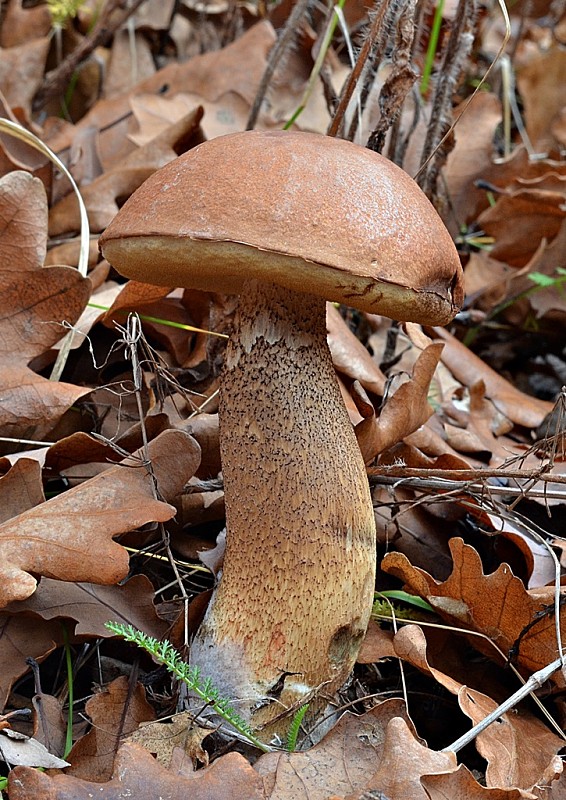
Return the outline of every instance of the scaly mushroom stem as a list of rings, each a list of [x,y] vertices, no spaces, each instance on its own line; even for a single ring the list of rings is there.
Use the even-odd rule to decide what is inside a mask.
[[[353,665],[371,612],[375,573],[375,524],[365,467],[336,379],[326,339],[325,300],[249,280],[242,290],[235,332],[229,342],[221,392],[220,424],[227,521],[227,544],[222,578],[191,650],[191,661],[222,690],[238,701],[238,709],[249,714],[253,725],[264,724],[318,688],[328,697],[344,683]],[[270,695],[280,702],[262,703]]]

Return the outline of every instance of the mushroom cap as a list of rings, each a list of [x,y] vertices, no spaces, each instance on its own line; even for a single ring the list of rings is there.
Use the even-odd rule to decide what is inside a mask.
[[[247,279],[269,281],[297,291],[314,294],[370,312],[427,324],[445,324],[459,311],[463,298],[462,271],[454,244],[441,219],[414,181],[400,168],[378,154],[351,142],[310,133],[250,131],[219,137],[195,147],[155,173],[128,199],[99,241],[105,258],[124,276],[148,283],[238,294]]]

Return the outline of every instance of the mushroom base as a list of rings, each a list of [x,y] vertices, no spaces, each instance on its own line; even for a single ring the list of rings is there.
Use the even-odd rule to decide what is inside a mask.
[[[291,716],[303,702],[311,702],[309,714],[321,710],[349,676],[367,626],[373,599],[375,575],[375,523],[365,466],[339,389],[326,340],[325,303],[319,298],[250,281],[243,290],[234,335],[229,342],[221,390],[220,431],[228,532],[223,574],[192,647],[190,660],[226,695],[231,695],[238,709],[267,741],[275,731],[284,736]]]

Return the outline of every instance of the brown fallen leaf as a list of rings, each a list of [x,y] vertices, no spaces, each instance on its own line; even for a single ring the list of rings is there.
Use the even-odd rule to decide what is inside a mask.
[[[485,386],[486,395],[501,412],[516,424],[529,428],[536,428],[552,409],[553,404],[525,394],[500,375],[443,328],[435,327],[432,336],[442,340],[445,344],[441,359],[459,381],[467,387],[471,387],[481,379]]]
[[[318,743],[308,751],[291,753],[273,752],[260,756],[254,767],[264,778],[267,797],[271,800],[325,800],[330,795],[343,796],[347,794],[363,792],[372,786],[371,778],[376,761],[380,758],[388,724],[392,719],[407,717],[403,701],[395,699],[385,701],[363,715],[357,716],[346,712],[330,732]],[[405,725],[412,725],[408,719],[402,719]]]
[[[491,257],[514,267],[523,267],[535,253],[543,238],[550,242],[556,236],[563,221],[566,217],[565,198],[565,190],[551,190],[532,187],[521,188],[500,196],[495,205],[485,210],[478,218],[478,223],[487,235],[494,237],[495,242],[491,250]]]
[[[94,797],[104,800],[122,800],[127,797],[137,800],[155,800],[159,797],[169,800],[256,800],[265,800],[262,779],[244,757],[236,753],[231,753],[217,759],[211,766],[188,776],[176,774],[162,767],[142,746],[132,743],[125,743],[118,751],[112,778],[106,783],[86,781],[71,775],[60,774],[51,776],[26,767],[17,767],[10,773],[8,791],[11,800],[90,800]]]
[[[367,780],[367,788],[379,790],[390,800],[429,800],[421,782],[421,776],[430,774],[450,773],[456,770],[457,762],[454,754],[432,751],[416,740],[403,717],[396,717],[389,722],[378,769]],[[363,795],[357,794],[348,794],[344,800],[362,800]]]
[[[71,619],[76,621],[75,636],[83,636],[105,638],[113,636],[104,625],[110,620],[132,625],[150,635],[159,639],[164,635],[167,627],[166,623],[157,616],[153,602],[154,588],[149,579],[144,575],[135,575],[124,583],[117,586],[103,586],[92,583],[68,582],[43,578],[34,594],[25,600],[11,603],[6,607],[6,612],[18,614],[25,612],[35,614],[46,620]]]
[[[42,472],[40,463],[34,459],[26,458],[20,458],[0,480],[0,523],[4,522],[33,507],[45,502],[42,481]]]
[[[128,736],[128,741],[139,744],[152,753],[163,766],[169,768],[173,762],[175,749],[182,750],[195,766],[199,763],[208,766],[208,755],[202,746],[202,741],[212,733],[212,729],[203,728],[194,723],[194,715],[189,712],[181,712],[165,722],[161,721],[142,723],[137,730]]]
[[[111,538],[152,521],[167,521],[177,512],[173,506],[155,499],[152,478],[142,463],[143,453],[138,452],[121,463],[78,486],[0,525],[0,553],[2,560],[0,567],[0,606],[29,597],[36,590],[37,580],[31,573],[61,580],[115,584],[126,576],[128,569],[128,552]],[[148,453],[160,496],[172,500],[197,468],[200,458],[200,449],[194,439],[179,431],[167,431],[151,442]]]
[[[519,789],[487,788],[479,784],[465,765],[461,764],[455,772],[432,775],[422,775],[421,783],[427,793],[429,800],[521,800],[521,798],[536,798],[533,794],[524,792]]]
[[[3,313],[0,322],[0,351],[1,375],[0,426],[5,436],[41,439],[46,436],[72,404],[89,390],[81,387],[48,380],[33,372],[26,364],[46,351],[66,334],[62,321],[74,325],[90,296],[90,282],[70,267],[42,267],[46,248],[47,201],[42,183],[25,172],[13,172],[0,179],[0,292],[3,304]]]
[[[464,630],[469,629],[483,633],[494,641],[505,655],[513,651],[517,665],[529,674],[553,662],[556,656],[556,640],[554,614],[540,614],[549,604],[528,593],[521,580],[514,576],[508,565],[504,563],[493,573],[485,576],[478,553],[457,536],[449,541],[453,564],[452,572],[445,582],[436,581],[426,571],[412,566],[407,558],[399,553],[388,553],[382,561],[382,569],[403,581],[409,591],[426,599],[444,620]],[[482,638],[474,637],[473,645],[490,658],[494,658],[494,649],[482,643]],[[563,679],[559,670],[551,679],[560,686]],[[563,637],[566,632],[566,623],[561,624]]]
[[[4,708],[14,681],[29,671],[29,666],[25,663],[27,658],[32,657],[38,662],[42,661],[58,646],[63,643],[63,630],[59,620],[53,620],[48,622],[32,615],[18,615],[10,613],[0,612],[0,708]]]
[[[565,742],[527,709],[519,707],[501,717],[477,737],[476,744],[478,750],[488,763],[486,778],[488,786],[503,788],[518,788],[529,791],[536,782],[545,782],[555,777],[555,758]],[[427,641],[421,628],[415,625],[409,625],[400,630],[393,641],[397,655],[426,673],[430,674],[443,686],[458,697],[459,706],[475,725],[497,707],[498,703],[481,691],[462,683],[444,671],[432,667],[427,658]],[[468,677],[472,681],[477,677],[472,674]]]
[[[564,747],[564,740],[548,729],[546,725],[529,712],[517,707],[499,719],[477,736],[476,745],[479,752],[487,761],[486,780],[488,786],[532,790],[536,784],[550,783],[556,776],[556,755]],[[459,705],[476,725],[498,706],[492,699],[475,690],[462,686],[458,694]]]
[[[123,737],[135,731],[141,723],[155,719],[155,713],[146,699],[144,687],[139,682],[132,688],[128,678],[120,676],[88,700],[85,706],[85,712],[91,718],[92,726],[88,733],[76,742],[68,756],[71,765],[65,774],[88,780],[93,780],[102,783],[110,779],[113,769],[115,755]]]
[[[339,312],[332,304],[327,304],[327,338],[335,369],[351,381],[359,381],[366,391],[382,397],[386,384],[386,378],[368,351],[349,329]]]
[[[434,412],[428,401],[428,395],[431,381],[442,352],[443,344],[436,342],[428,345],[420,354],[415,364],[410,378],[397,383],[396,387],[387,398],[378,417],[374,411],[356,426],[356,435],[360,444],[366,463],[387,449],[395,445],[424,425]]]
[[[22,109],[27,118],[31,119],[31,106],[33,98],[42,83],[45,65],[50,46],[50,37],[46,36],[41,38],[35,38],[19,45],[7,48],[0,48],[0,89],[8,103],[13,109]]]

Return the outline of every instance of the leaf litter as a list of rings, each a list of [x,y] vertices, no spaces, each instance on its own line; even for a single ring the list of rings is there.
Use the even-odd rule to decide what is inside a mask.
[[[407,88],[388,76],[383,52],[409,53],[415,75],[423,72],[435,6],[417,19],[413,45],[393,1],[375,9],[390,16],[379,33],[375,62],[358,84],[351,109],[360,143],[373,136],[411,173],[417,172],[433,103],[442,129],[458,122],[427,168],[426,186],[459,247],[466,275],[466,308],[447,329],[404,326],[328,306],[328,341],[343,394],[370,476],[378,530],[378,590],[403,589],[426,600],[431,610],[415,620],[394,600],[391,616],[375,615],[351,682],[338,698],[338,712],[322,737],[300,730],[300,752],[259,754],[190,718],[178,686],[103,627],[109,618],[132,625],[159,639],[166,635],[185,655],[213,583],[204,554],[221,541],[224,512],[218,438],[217,389],[223,354],[222,334],[230,330],[235,305],[218,295],[124,283],[96,255],[96,240],[128,196],[156,169],[206,139],[245,128],[253,105],[260,109],[257,128],[280,129],[300,105],[325,29],[324,15],[312,6],[298,18],[301,34],[276,63],[273,55],[290,10],[284,5],[181,4],[180,8],[148,0],[103,41],[95,40],[90,0],[64,11],[67,25],[54,29],[55,4],[33,7],[7,0],[0,35],[0,100],[3,116],[28,126],[65,161],[79,184],[93,231],[88,280],[77,272],[80,220],[76,200],[51,167],[28,146],[0,133],[0,359],[1,630],[0,693],[6,710],[32,709],[32,722],[12,717],[0,723],[2,740],[19,735],[18,755],[4,754],[8,798],[153,797],[317,799],[561,798],[566,795],[560,755],[565,739],[562,669],[555,672],[537,698],[503,715],[457,757],[448,750],[461,732],[482,719],[534,672],[555,661],[565,622],[555,593],[551,544],[563,551],[566,352],[564,348],[565,195],[563,54],[558,44],[565,28],[556,5],[543,1],[513,10],[516,32],[508,49],[515,90],[494,76],[467,108],[471,88],[501,47],[504,31],[496,11],[486,12],[465,65],[446,58],[447,35],[431,55],[436,99],[424,92],[422,120],[412,120],[410,92],[397,119]],[[334,119],[342,85],[351,73],[352,42],[363,45],[367,11],[348,2],[298,128],[324,133]],[[61,381],[48,379],[61,339],[78,324],[87,338],[76,341]],[[144,333],[133,361],[123,342],[127,314],[139,312]],[[90,699],[71,710],[73,749],[60,751],[71,688]],[[38,772],[40,744],[72,766]],[[446,7],[441,25],[474,29],[474,13],[464,20]],[[76,686],[69,687],[61,663],[74,660]],[[47,691],[30,685],[30,657]],[[409,76],[399,59],[390,74]]]

